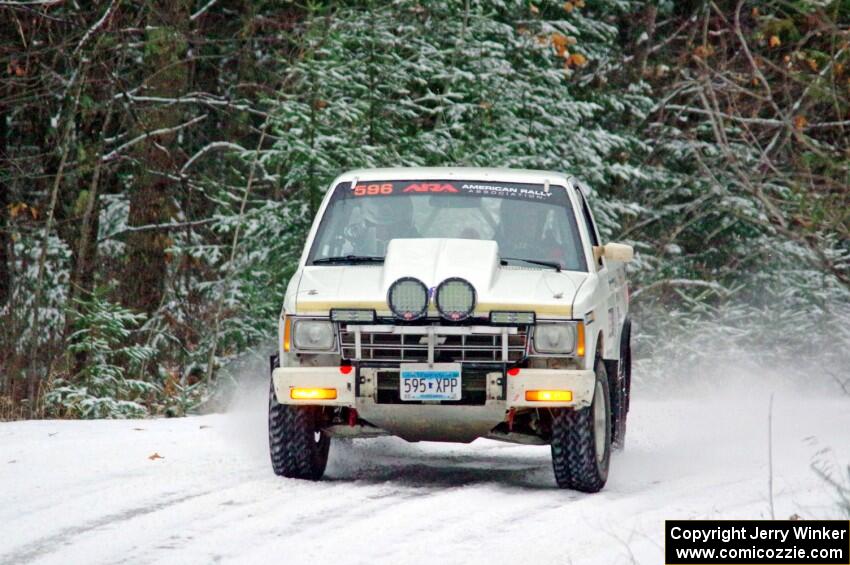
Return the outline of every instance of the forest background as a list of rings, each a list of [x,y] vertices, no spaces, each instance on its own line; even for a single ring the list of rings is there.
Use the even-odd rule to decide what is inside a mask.
[[[347,168],[375,166],[458,165],[553,169],[577,175],[593,187],[593,205],[606,239],[634,244],[638,257],[629,267],[639,378],[645,383],[701,377],[688,367],[742,359],[850,392],[850,0],[521,1],[517,0],[272,1],[268,0],[0,1],[0,420],[27,417],[135,417],[184,414],[211,406],[233,376],[232,363],[249,352],[270,353],[282,297],[318,204],[333,177]]]

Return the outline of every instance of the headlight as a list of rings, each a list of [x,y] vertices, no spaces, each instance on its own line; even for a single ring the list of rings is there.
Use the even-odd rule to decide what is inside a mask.
[[[424,317],[427,311],[429,295],[428,290],[424,283],[415,278],[409,277],[404,277],[395,281],[389,288],[387,299],[389,307],[395,316],[406,321],[411,321]]]
[[[302,350],[326,351],[331,349],[334,344],[334,333],[332,324],[328,321],[318,320],[295,320],[293,329],[295,349]]]
[[[571,353],[575,350],[576,342],[576,326],[572,323],[548,323],[544,324],[539,324],[534,327],[534,334],[533,341],[535,351],[540,353],[561,354],[567,354]]]
[[[441,315],[446,319],[452,321],[460,321],[469,317],[475,308],[476,296],[474,288],[468,281],[460,278],[449,278],[440,283],[436,291],[436,305]]]

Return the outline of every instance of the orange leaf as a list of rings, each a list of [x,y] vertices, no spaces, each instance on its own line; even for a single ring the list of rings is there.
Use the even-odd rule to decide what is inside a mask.
[[[572,11],[575,7],[573,3],[573,2],[568,1],[563,4],[563,9],[568,13],[572,12]]]
[[[799,131],[804,129],[808,123],[806,118],[801,115],[799,115],[794,118],[794,127]]]
[[[585,7],[585,1],[583,0],[575,0],[574,3],[576,7],[577,8],[581,8]]]
[[[539,8],[533,4],[530,4],[530,10],[532,14],[539,14]]]
[[[771,48],[775,48],[780,46],[781,45],[781,41],[779,37],[775,35],[772,35],[769,39],[769,45]]]
[[[7,74],[12,75],[19,77],[25,76],[27,73],[26,68],[20,65],[17,61],[13,59],[7,66]]]
[[[568,38],[562,34],[558,33],[553,33],[551,37],[551,42],[557,53],[559,57],[564,57],[567,48],[568,42]]]
[[[14,219],[18,217],[22,212],[25,212],[29,209],[26,203],[19,202],[19,203],[12,204],[8,205],[9,213],[10,217]]]
[[[696,47],[694,51],[695,56],[701,59],[706,59],[713,54],[713,49],[711,46],[702,44]]]
[[[147,458],[150,460],[164,459],[165,458],[156,452],[151,455]]]
[[[585,56],[579,53],[575,53],[570,56],[568,60],[569,65],[573,66],[582,67],[587,64],[587,60]]]
[[[818,64],[816,60],[812,58],[811,58],[807,60],[807,63],[809,67],[813,72],[817,72],[818,70]]]

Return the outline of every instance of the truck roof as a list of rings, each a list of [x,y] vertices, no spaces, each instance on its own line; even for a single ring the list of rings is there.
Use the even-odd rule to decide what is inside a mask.
[[[554,185],[569,186],[572,177],[563,173],[540,170],[501,168],[457,167],[398,167],[391,168],[356,169],[348,171],[342,174],[335,180],[334,184],[357,180],[370,181],[393,180],[448,180],[455,179],[460,180],[543,184],[547,182]]]

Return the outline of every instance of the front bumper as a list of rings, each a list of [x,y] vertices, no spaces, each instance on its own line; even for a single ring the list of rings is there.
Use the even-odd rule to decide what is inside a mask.
[[[492,386],[488,393],[487,405],[500,405],[506,410],[513,409],[551,407],[564,407],[583,408],[591,405],[595,384],[595,373],[591,370],[536,369],[522,368],[516,376],[508,376],[500,371],[487,372],[487,380]],[[273,381],[278,402],[282,404],[298,404],[358,408],[364,401],[373,400],[365,388],[358,397],[357,379],[361,377],[361,385],[368,369],[352,370],[347,374],[343,374],[338,367],[284,367],[273,370]],[[292,400],[290,391],[295,388],[333,388],[338,392],[334,400]],[[537,401],[526,401],[526,390],[571,390],[572,400],[559,402]],[[454,410],[471,409],[475,406],[441,406]],[[401,409],[420,405],[396,404]],[[501,384],[503,379],[507,379],[506,386]]]

